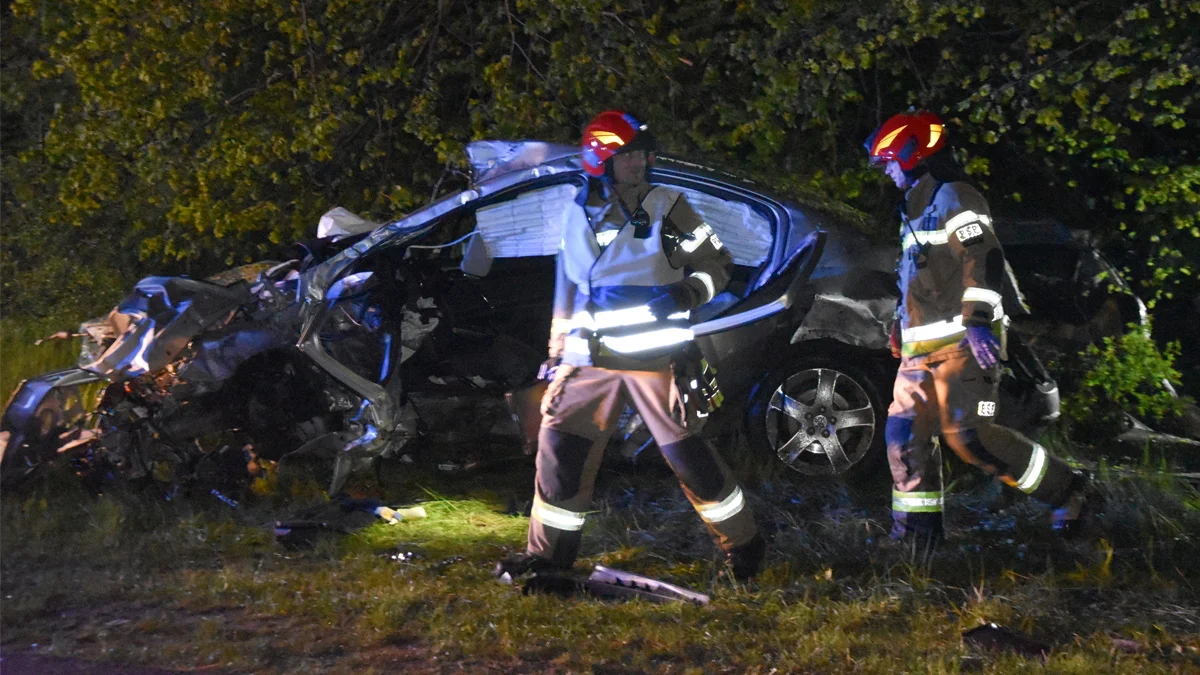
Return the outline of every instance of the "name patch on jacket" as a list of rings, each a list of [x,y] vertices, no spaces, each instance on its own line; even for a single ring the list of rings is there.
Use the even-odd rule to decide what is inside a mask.
[[[972,223],[959,228],[955,231],[955,235],[964,245],[969,246],[982,240],[983,236],[983,231],[981,225],[977,223]]]

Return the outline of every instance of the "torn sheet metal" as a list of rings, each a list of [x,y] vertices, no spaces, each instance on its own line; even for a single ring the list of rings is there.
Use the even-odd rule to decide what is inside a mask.
[[[815,294],[812,306],[791,338],[792,344],[808,340],[831,338],[847,344],[872,349],[888,349],[888,337],[896,304],[895,298],[855,299],[833,292]]]
[[[468,143],[466,147],[469,162],[473,168],[474,183],[479,184],[515,172],[535,168],[560,159],[575,157],[579,155],[579,147],[526,140],[483,140]]]
[[[381,225],[378,223],[369,221],[339,206],[332,209],[323,214],[318,223],[317,238],[331,238],[338,239],[348,236],[370,232]]]
[[[179,374],[182,379],[194,382],[221,382],[233,377],[239,367],[253,356],[269,350],[288,346],[292,336],[274,326],[267,324],[254,326],[238,325],[228,326],[210,335],[195,339],[193,343],[195,357],[179,366]]]

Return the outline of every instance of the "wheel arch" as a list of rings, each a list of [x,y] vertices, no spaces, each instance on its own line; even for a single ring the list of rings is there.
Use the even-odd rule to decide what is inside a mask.
[[[818,359],[839,360],[844,359],[863,369],[879,393],[885,403],[891,401],[891,387],[899,363],[885,352],[850,344],[831,338],[809,340],[790,344],[788,353],[780,363],[790,365],[804,359],[814,360]],[[767,375],[758,379],[749,389],[747,395],[747,415],[754,401],[761,397],[761,389],[768,383],[770,370]]]

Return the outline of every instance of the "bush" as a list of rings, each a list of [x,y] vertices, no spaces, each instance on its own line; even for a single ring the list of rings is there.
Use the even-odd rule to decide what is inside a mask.
[[[1063,407],[1071,435],[1082,440],[1110,438],[1124,429],[1126,412],[1146,421],[1171,423],[1180,416],[1190,399],[1177,397],[1171,386],[1179,384],[1181,375],[1174,367],[1174,361],[1181,351],[1180,342],[1171,342],[1161,351],[1151,337],[1150,325],[1130,324],[1125,335],[1105,337],[1102,344],[1092,344],[1079,354],[1082,364],[1082,375],[1071,394],[1066,397]]]

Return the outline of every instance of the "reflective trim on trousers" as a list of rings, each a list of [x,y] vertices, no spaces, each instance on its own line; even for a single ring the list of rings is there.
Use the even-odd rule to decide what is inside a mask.
[[[565,531],[578,531],[582,529],[586,519],[586,514],[574,512],[547,504],[537,494],[535,496],[531,512],[531,517],[546,526]]]
[[[943,511],[944,499],[941,492],[901,492],[894,489],[892,510],[910,513],[919,512],[939,512]]]
[[[1037,490],[1045,476],[1049,465],[1047,453],[1043,447],[1035,442],[1028,466],[1020,479],[1016,482],[1016,487],[1025,493],[1030,494]]]
[[[704,521],[711,524],[715,524],[730,519],[745,508],[745,499],[740,487],[735,487],[733,492],[721,502],[697,506],[696,510]]]

